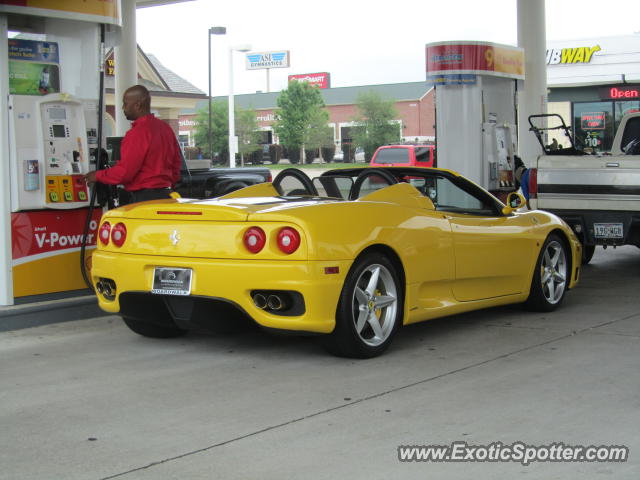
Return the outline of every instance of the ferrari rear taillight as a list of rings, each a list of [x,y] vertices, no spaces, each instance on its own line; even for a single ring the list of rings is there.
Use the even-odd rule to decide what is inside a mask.
[[[528,176],[528,190],[529,198],[537,198],[538,187],[537,176],[537,168],[530,168]]]
[[[101,226],[99,230],[99,238],[102,244],[107,245],[109,242],[111,227],[110,223],[108,222],[104,222]]]
[[[126,239],[126,234],[127,234],[125,225],[122,223],[118,223],[112,228],[111,233],[111,239],[115,246],[120,247],[123,245]]]
[[[300,245],[300,236],[298,232],[294,229],[290,227],[285,227],[280,229],[277,236],[277,243],[278,247],[283,253],[287,254],[291,254],[297,250]]]
[[[259,227],[251,227],[245,231],[243,238],[243,242],[248,251],[252,253],[257,253],[261,251],[264,247],[266,242],[266,235],[264,231]]]

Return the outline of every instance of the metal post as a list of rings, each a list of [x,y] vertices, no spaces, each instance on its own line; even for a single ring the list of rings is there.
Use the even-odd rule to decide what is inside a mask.
[[[218,27],[209,27],[208,34],[208,88],[209,86],[208,95],[208,129],[207,133],[208,145],[210,160],[213,161],[212,143],[212,113],[211,109],[212,95],[212,76],[211,71],[212,67],[211,52],[211,35],[222,35],[226,34],[226,27]]]
[[[520,156],[528,166],[535,159],[539,152],[540,148],[535,137],[528,129],[528,115],[546,113],[547,109],[547,86],[546,67],[545,0],[518,0],[517,7],[518,46],[525,48],[525,73],[524,88],[518,92],[518,148]]]
[[[137,69],[136,17],[136,0],[126,0],[121,3],[122,9],[122,41],[114,50],[116,66],[115,79],[115,104],[116,136],[124,136],[130,127],[130,121],[126,119],[122,108],[118,108],[121,104],[125,91],[132,86],[138,84]]]
[[[233,48],[229,48],[229,76],[228,109],[228,139],[229,161],[229,168],[235,168],[235,129],[234,106],[233,77]]]
[[[211,134],[212,120],[211,103],[212,99],[211,72],[211,30],[210,28],[207,35],[208,41],[208,128],[207,132],[208,146],[209,157],[210,161],[213,161],[212,148],[212,138]]]
[[[0,192],[0,305],[14,305],[13,289],[11,236],[11,180],[9,160],[8,110],[9,76],[3,73],[0,77],[0,115],[0,156],[3,160],[0,164],[0,180],[2,184]],[[0,71],[8,73],[8,45],[7,41],[8,33],[8,18],[4,15],[0,15],[0,37],[2,41],[0,45]]]
[[[229,121],[228,125],[229,135],[228,143],[229,155],[229,164],[230,168],[235,168],[235,156],[238,146],[235,136],[234,100],[233,83],[233,51],[246,52],[251,50],[251,46],[247,45],[239,45],[241,46],[229,47],[229,83],[228,106],[229,110],[228,117]]]

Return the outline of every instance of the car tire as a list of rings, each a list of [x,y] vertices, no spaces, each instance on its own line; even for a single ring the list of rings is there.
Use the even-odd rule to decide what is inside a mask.
[[[583,249],[582,262],[583,265],[587,265],[590,262],[594,255],[596,246],[594,245],[583,245]]]
[[[374,253],[369,253],[357,260],[349,271],[340,296],[336,314],[336,325],[334,331],[323,339],[325,348],[335,355],[354,358],[371,358],[379,355],[387,349],[402,322],[403,314],[403,289],[395,266],[387,257]]]
[[[126,316],[122,316],[124,323],[134,332],[142,336],[153,338],[174,338],[179,337],[187,333],[187,331],[175,325],[166,324],[164,325],[160,325],[135,318]]]
[[[557,234],[551,234],[547,238],[541,250],[536,264],[528,298],[524,305],[529,310],[544,312],[554,311],[561,303],[567,290],[570,278],[570,257],[568,249],[564,241]]]

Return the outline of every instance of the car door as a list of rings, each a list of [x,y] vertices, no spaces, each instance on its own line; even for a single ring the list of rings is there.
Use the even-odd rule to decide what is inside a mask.
[[[442,211],[450,224],[453,238],[455,261],[455,279],[453,289],[454,296],[459,301],[471,301],[520,293],[528,287],[528,278],[531,264],[535,251],[535,241],[529,233],[535,225],[527,215],[502,215],[499,204],[488,194],[469,182],[461,178],[437,177],[433,191],[429,193],[438,211]]]

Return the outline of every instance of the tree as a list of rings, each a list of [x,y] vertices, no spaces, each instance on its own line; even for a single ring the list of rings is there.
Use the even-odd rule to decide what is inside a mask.
[[[244,165],[244,158],[260,148],[259,142],[259,135],[257,121],[255,112],[252,110],[243,110],[236,108],[235,115],[235,132],[238,137],[238,147],[242,162]]]
[[[353,130],[353,142],[356,146],[364,148],[365,154],[365,161],[369,161],[378,147],[385,144],[396,142],[400,141],[400,134],[399,125],[392,120],[398,116],[392,100],[385,99],[373,90],[365,93],[360,94],[357,99],[357,107],[360,113],[353,121],[358,125]]]
[[[228,103],[225,101],[211,102],[211,140],[213,152],[209,152],[209,141],[208,128],[209,116],[207,107],[198,111],[194,136],[194,144],[201,149],[204,157],[214,159],[215,154],[225,163],[228,158]],[[257,148],[257,123],[254,111],[235,108],[235,126],[236,134],[239,138],[239,149],[241,154],[249,153]]]
[[[226,102],[217,102],[211,101],[211,132],[208,132],[209,117],[208,108],[206,107],[198,111],[194,133],[194,144],[201,149],[204,158],[214,159],[214,155],[217,154],[225,160],[228,156],[228,111]],[[209,152],[209,143],[210,135],[213,152]]]
[[[324,103],[318,87],[312,86],[305,82],[293,82],[289,83],[288,88],[282,91],[278,97],[277,102],[278,108],[275,113],[276,121],[274,125],[274,130],[280,139],[280,142],[289,150],[290,160],[295,163],[298,157],[293,152],[301,152],[307,140],[316,141],[309,131],[319,125],[326,128],[328,120],[328,114],[324,108]]]
[[[328,112],[324,108],[312,111],[308,123],[308,127],[304,136],[304,145],[305,149],[311,149],[318,150],[324,147],[333,146],[334,142],[334,133],[333,128],[327,125],[329,117]],[[309,163],[314,159],[307,159],[307,163]]]

